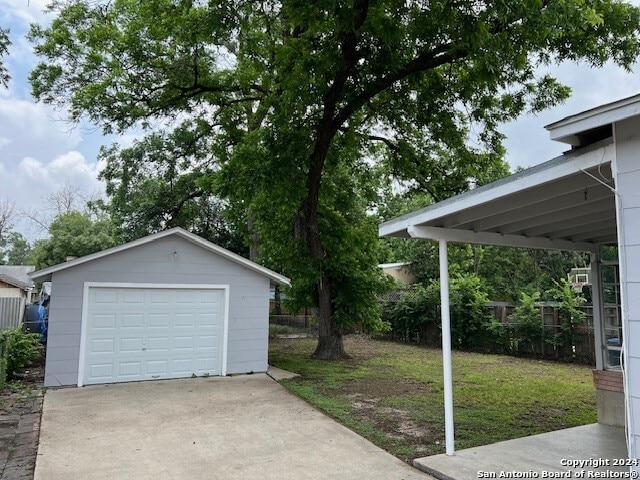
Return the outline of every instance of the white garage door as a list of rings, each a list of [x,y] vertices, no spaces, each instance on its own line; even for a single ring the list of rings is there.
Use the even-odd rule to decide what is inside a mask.
[[[222,374],[225,290],[209,288],[169,288],[105,287],[89,286],[86,298],[86,306],[84,342],[84,361],[81,357],[80,383],[95,384],[133,381]]]

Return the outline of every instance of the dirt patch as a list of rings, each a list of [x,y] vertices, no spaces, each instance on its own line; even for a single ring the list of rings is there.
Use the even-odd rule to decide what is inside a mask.
[[[400,408],[385,405],[385,399],[400,396],[431,393],[433,389],[429,385],[410,379],[374,378],[350,381],[335,392],[348,400],[353,410],[353,415],[384,433],[390,442],[403,445],[407,453],[404,460],[410,462],[413,458],[434,453],[440,449],[442,433],[435,431],[427,422],[417,422],[411,418],[409,412]]]
[[[349,395],[350,402],[356,416],[369,423],[385,433],[389,440],[405,445],[411,453],[402,459],[410,463],[414,457],[430,454],[439,448],[441,435],[434,431],[428,424],[415,422],[405,410],[380,405],[381,400],[377,398],[369,398],[359,392]]]

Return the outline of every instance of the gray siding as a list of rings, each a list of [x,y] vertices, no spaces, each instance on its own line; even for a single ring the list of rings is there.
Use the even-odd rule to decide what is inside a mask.
[[[268,308],[269,278],[201,248],[179,237],[169,236],[152,242],[55,273],[52,277],[52,295],[50,309],[45,386],[77,385],[84,282],[150,283],[183,284],[217,284],[230,286],[227,363],[227,374],[267,371],[268,349]]]

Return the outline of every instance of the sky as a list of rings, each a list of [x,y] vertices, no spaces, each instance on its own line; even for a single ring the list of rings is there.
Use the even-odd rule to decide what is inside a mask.
[[[48,0],[0,0],[0,27],[11,29],[11,45],[9,56],[4,60],[13,77],[7,90],[0,87],[0,198],[14,202],[17,209],[31,211],[42,208],[46,195],[55,192],[67,184],[75,187],[88,197],[103,193],[103,184],[96,178],[101,168],[96,159],[101,145],[109,145],[116,140],[125,145],[131,142],[131,138],[104,137],[99,130],[90,125],[72,126],[65,121],[65,113],[36,102],[31,96],[27,76],[37,61],[25,36],[30,23],[47,23],[50,17],[43,13]],[[551,141],[544,126],[570,115],[613,101],[640,93],[640,63],[635,66],[633,73],[628,73],[612,64],[596,70],[585,65],[565,64],[551,68],[548,72],[573,89],[573,96],[564,104],[534,116],[524,116],[514,122],[504,125],[501,130],[506,136],[507,158],[512,168],[533,166],[559,155],[567,149],[566,145]],[[32,240],[43,235],[42,231],[24,219],[16,223],[15,228]],[[632,3],[640,4],[640,0],[636,0]]]

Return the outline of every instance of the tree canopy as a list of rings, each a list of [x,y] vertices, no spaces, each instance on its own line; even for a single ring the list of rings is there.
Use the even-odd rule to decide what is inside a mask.
[[[209,161],[205,169],[191,162],[180,166],[180,176],[198,172],[191,188],[207,189],[230,202],[248,220],[251,237],[259,243],[261,259],[293,278],[292,298],[316,306],[319,328],[318,359],[343,356],[341,327],[356,320],[370,325],[377,321],[375,295],[383,286],[376,268],[376,221],[366,215],[374,205],[381,176],[407,188],[429,190],[434,199],[484,181],[483,172],[500,172],[503,153],[498,125],[525,112],[536,112],[565,100],[571,92],[544,71],[551,62],[582,61],[597,67],[610,60],[629,69],[639,53],[640,9],[615,0],[522,0],[512,1],[450,0],[328,0],[320,3],[297,0],[225,0],[210,2],[183,0],[62,0],[51,7],[57,16],[48,27],[34,27],[30,35],[42,60],[30,76],[35,97],[45,102],[69,108],[72,119],[88,118],[108,132],[121,132],[135,125],[173,140],[180,131],[205,132],[197,159]],[[109,154],[125,157],[130,153],[113,151]]]
[[[9,30],[4,29],[0,28],[0,87],[7,87],[10,78],[9,73],[4,63],[3,57],[7,55],[10,44],[9,35]]]
[[[65,262],[69,256],[80,257],[117,245],[117,239],[114,234],[114,227],[108,219],[93,219],[87,214],[75,211],[60,214],[55,218],[49,227],[49,237],[36,241],[33,250],[28,257],[29,261],[39,269]]]

